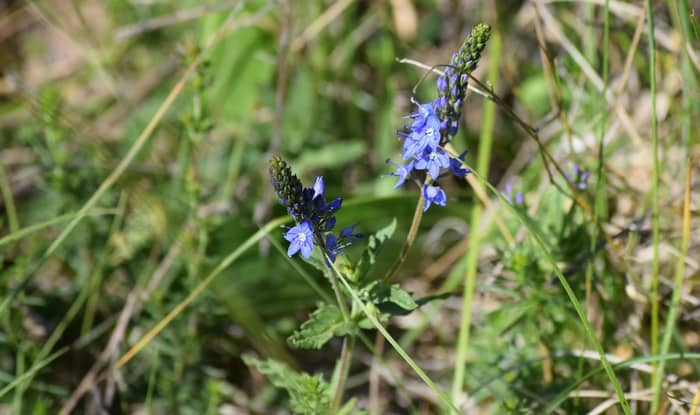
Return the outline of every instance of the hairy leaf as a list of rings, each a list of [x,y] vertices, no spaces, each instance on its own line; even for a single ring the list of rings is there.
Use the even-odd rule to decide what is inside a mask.
[[[330,415],[330,404],[332,392],[329,384],[325,381],[321,375],[310,376],[309,374],[296,372],[283,363],[270,359],[262,361],[250,356],[243,356],[243,360],[247,365],[256,367],[262,373],[267,376],[272,384],[287,391],[290,401],[290,408],[293,413],[305,415]]]
[[[310,314],[309,319],[302,324],[288,339],[289,345],[296,348],[313,349],[319,349],[334,336],[339,336],[347,334],[352,331],[352,326],[344,322],[342,314],[338,308],[330,304],[319,303],[316,310]]]

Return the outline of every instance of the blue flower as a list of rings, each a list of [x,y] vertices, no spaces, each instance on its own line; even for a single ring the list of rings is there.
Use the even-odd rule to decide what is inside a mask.
[[[434,181],[437,179],[442,168],[447,168],[451,165],[449,158],[440,148],[436,148],[432,150],[425,150],[423,155],[415,164],[415,169],[420,170],[427,170]]]
[[[408,160],[420,156],[426,148],[434,149],[439,146],[441,137],[440,133],[441,123],[440,119],[435,112],[433,103],[421,104],[412,99],[412,102],[418,106],[418,111],[411,114],[409,118],[414,119],[412,125],[406,127],[408,132],[400,131],[396,133],[404,138],[404,144],[402,153],[404,160]]]
[[[409,128],[414,131],[418,131],[430,126],[435,127],[436,117],[439,124],[439,119],[436,114],[432,103],[421,104],[411,97],[411,102],[418,106],[418,111],[410,114],[409,117],[414,120],[413,124]]]
[[[462,163],[465,159],[467,152],[466,150],[460,154],[456,159],[451,157],[449,161],[450,165],[449,167],[451,172],[457,177],[463,177],[467,175],[470,171],[469,169],[463,167]]]
[[[588,171],[583,170],[576,164],[574,164],[573,168],[571,173],[564,173],[567,179],[572,185],[580,190],[584,190],[587,189],[587,182],[590,175]]]
[[[331,263],[335,262],[336,257],[342,253],[343,249],[365,236],[361,233],[353,233],[356,225],[352,225],[342,229],[339,237],[332,233],[327,233],[325,240],[325,251]]]
[[[313,230],[309,221],[303,221],[303,222],[289,230],[284,236],[286,240],[290,242],[290,245],[288,249],[288,256],[292,256],[300,251],[304,258],[310,258],[313,248]]]
[[[422,191],[423,196],[425,200],[424,212],[433,204],[441,206],[446,206],[446,196],[444,192],[440,187],[436,186],[428,185],[424,185]]]
[[[388,175],[396,176],[400,178],[394,186],[394,190],[399,187],[405,182],[405,180],[409,177],[414,165],[414,161],[410,161],[407,165],[400,165],[395,163],[388,158],[385,162],[392,165],[397,168],[395,173],[391,173]]]
[[[364,237],[364,234],[360,233],[354,233],[354,230],[357,225],[355,224],[350,226],[349,226],[342,229],[340,233],[340,236],[349,243],[352,243]]]
[[[326,237],[325,242],[325,246],[326,252],[331,263],[335,262],[336,257],[341,253],[342,249],[338,244],[338,239],[333,233],[329,233]],[[330,264],[326,264],[329,266],[330,268]]]

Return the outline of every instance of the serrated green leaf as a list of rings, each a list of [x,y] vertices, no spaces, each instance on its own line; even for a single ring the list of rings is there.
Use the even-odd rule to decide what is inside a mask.
[[[299,329],[292,334],[288,339],[289,345],[296,348],[311,349],[319,349],[333,337],[336,336],[346,335],[352,331],[352,326],[344,322],[343,317],[339,309],[335,306],[323,303],[319,303],[316,310],[309,315],[309,319],[302,324]]]
[[[367,247],[363,253],[355,269],[353,280],[356,282],[361,281],[367,274],[371,268],[376,262],[377,255],[379,254],[385,242],[391,238],[396,228],[396,218],[393,218],[391,223],[378,231],[369,237]]]
[[[243,356],[244,362],[248,365],[256,368],[267,377],[274,386],[286,390],[289,396],[290,402],[290,409],[294,414],[311,415],[330,415],[331,389],[329,385],[321,375],[310,376],[309,374],[296,372],[283,363],[270,359],[262,361],[250,356]]]
[[[398,284],[388,285],[378,281],[374,281],[365,288],[365,295],[368,301],[376,305],[381,312],[393,315],[404,315],[409,313],[418,307],[418,305],[411,295],[400,287]]]

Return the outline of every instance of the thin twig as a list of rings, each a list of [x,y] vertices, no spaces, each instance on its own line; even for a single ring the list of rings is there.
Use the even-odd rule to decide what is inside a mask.
[[[402,63],[409,64],[434,73],[441,76],[444,76],[444,72],[438,69],[434,65],[433,67],[423,64],[422,62],[411,59],[405,58],[396,58],[397,63]],[[471,91],[486,98],[490,98],[490,94],[487,92],[468,84],[467,88]]]

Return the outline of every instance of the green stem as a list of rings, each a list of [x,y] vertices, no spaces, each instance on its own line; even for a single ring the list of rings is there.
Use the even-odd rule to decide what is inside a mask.
[[[338,283],[337,278],[334,272],[330,272],[330,279],[331,283],[336,299],[337,303],[342,315],[345,322],[350,322],[350,315],[348,311]]]
[[[659,302],[658,298],[659,292],[659,206],[658,194],[659,174],[659,161],[656,104],[656,74],[655,67],[656,63],[653,6],[651,0],[646,0],[646,7],[648,24],[649,68],[651,104],[651,127],[653,160],[652,197],[652,241],[653,245],[651,311],[651,354],[658,354],[658,348]],[[660,396],[660,374],[655,362],[652,377],[652,385],[659,387],[654,389],[651,412],[655,413],[658,408]]]
[[[390,281],[394,276],[407,257],[408,252],[412,246],[422,219],[424,205],[425,201],[421,190],[421,194],[417,203],[409,232],[399,255],[386,275],[383,280],[385,282]],[[427,179],[425,184],[427,184],[429,179]]]
[[[331,408],[333,411],[337,411],[341,404],[345,386],[349,374],[350,362],[355,343],[355,337],[352,335],[346,335],[343,340],[340,363],[339,373]]]
[[[367,318],[373,325],[392,346],[401,357],[415,372],[421,379],[453,413],[458,415],[461,413],[447,395],[438,388],[435,384],[380,323],[375,315],[377,311],[372,304],[368,306],[364,304],[355,290],[353,289],[334,264],[330,264],[339,277],[340,281],[351,296],[355,304],[360,308]],[[371,311],[368,307],[372,307]]]
[[[333,411],[337,411],[341,403],[345,385],[349,371],[351,356],[355,341],[354,335],[348,334],[344,337],[340,360],[340,368],[331,407]],[[345,323],[349,324],[352,320],[338,282],[338,278],[341,278],[339,272],[335,266],[333,266],[329,273],[329,279],[336,298],[337,302]],[[329,264],[333,264],[329,257],[325,257]],[[323,247],[322,239],[320,245]]]
[[[3,165],[0,162],[0,191],[2,192],[2,196],[8,220],[10,233],[18,231],[19,227],[19,223],[9,180]]]

